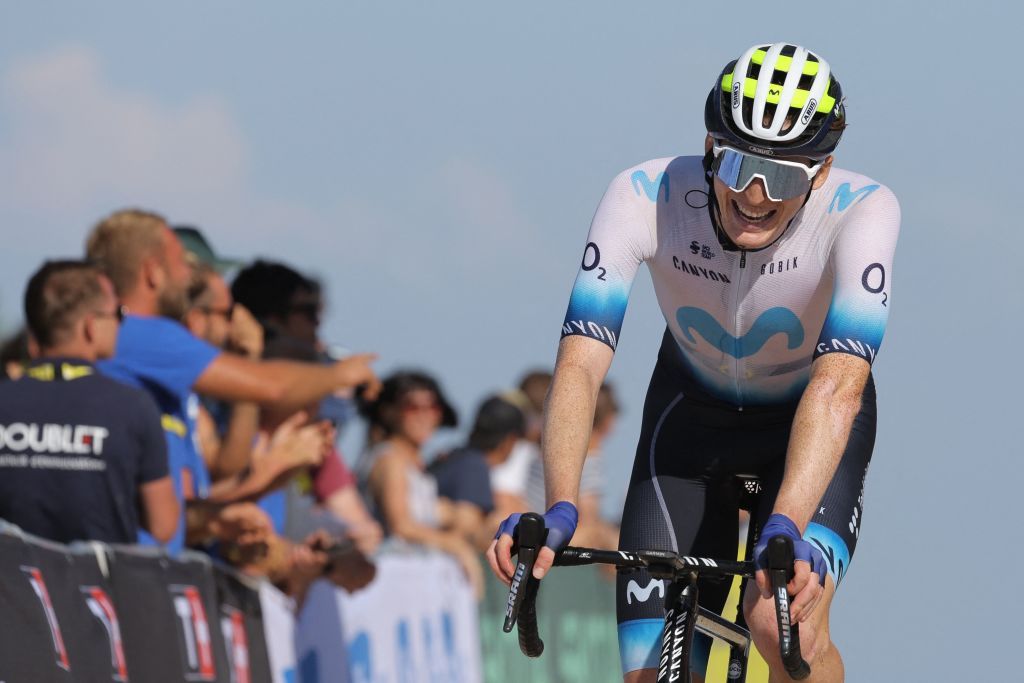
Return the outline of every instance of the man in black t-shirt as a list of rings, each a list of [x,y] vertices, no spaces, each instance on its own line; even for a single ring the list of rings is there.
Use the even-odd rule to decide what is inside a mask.
[[[170,477],[160,414],[150,395],[97,373],[92,363],[115,353],[120,313],[111,282],[95,268],[81,261],[47,262],[30,280],[24,297],[27,327],[40,348],[40,356],[30,364],[22,380],[0,383],[0,517],[30,533],[59,542],[85,539],[134,544],[140,525],[164,543],[175,533],[179,512]]]

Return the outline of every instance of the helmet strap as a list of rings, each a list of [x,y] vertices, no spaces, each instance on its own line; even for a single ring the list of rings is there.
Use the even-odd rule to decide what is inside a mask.
[[[702,162],[708,187],[708,201],[707,205],[709,216],[713,229],[721,247],[727,251],[735,251],[741,249],[735,245],[725,232],[721,225],[721,210],[715,193],[711,168],[713,161],[713,152],[709,150],[705,154]]]

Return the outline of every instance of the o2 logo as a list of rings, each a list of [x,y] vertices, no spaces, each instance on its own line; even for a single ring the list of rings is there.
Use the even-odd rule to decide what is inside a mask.
[[[586,272],[594,271],[596,269],[600,271],[597,275],[598,280],[606,281],[606,275],[607,271],[604,267],[600,267],[601,255],[600,250],[597,244],[593,242],[589,242],[586,246],[581,265],[581,269]]]
[[[884,291],[886,279],[886,272],[884,266],[880,263],[875,262],[869,265],[863,272],[861,282],[864,289],[873,294],[881,293],[883,297],[881,304],[887,306],[888,295]]]

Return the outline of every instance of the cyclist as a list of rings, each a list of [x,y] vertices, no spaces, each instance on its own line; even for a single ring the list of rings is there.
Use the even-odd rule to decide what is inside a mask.
[[[738,520],[734,474],[757,474],[764,483],[763,508],[752,513],[765,524],[754,558],[763,569],[766,541],[780,533],[793,538],[798,560],[790,587],[793,619],[802,624],[802,644],[815,681],[842,681],[843,661],[829,638],[829,606],[854,552],[862,516],[863,484],[875,438],[875,395],[871,372],[891,306],[892,261],[901,217],[891,190],[864,176],[832,167],[832,154],[847,125],[841,86],[824,58],[795,44],[753,46],[722,70],[705,102],[705,155],[657,159],[626,170],[613,180],[596,212],[568,308],[545,414],[543,450],[546,484],[548,537],[533,574],[541,579],[558,549],[570,542],[577,519],[575,504],[596,395],[613,357],[632,281],[641,262],[647,263],[667,326],[646,399],[641,433],[622,520],[620,548],[666,548],[689,555],[734,557]],[[617,588],[620,651],[626,683],[656,680],[666,587],[642,571],[619,574]],[[788,680],[778,654],[774,609],[762,569],[744,597],[744,609],[755,643],[769,664],[773,680]],[[511,577],[510,534],[518,518],[506,519],[487,555],[494,572],[507,583]],[[722,606],[728,586],[701,585],[701,604]],[[692,670],[703,675],[709,641],[695,640]]]

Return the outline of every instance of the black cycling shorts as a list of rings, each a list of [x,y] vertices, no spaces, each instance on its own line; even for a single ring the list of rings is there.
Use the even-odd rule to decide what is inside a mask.
[[[700,393],[665,343],[655,368],[645,403],[642,428],[622,519],[619,548],[623,550],[664,549],[695,556],[730,558],[737,556],[739,493],[734,474],[758,475],[763,487],[754,516],[762,525],[769,515],[781,483],[795,405],[735,409]],[[820,548],[837,587],[848,568],[855,548],[863,511],[863,486],[875,439],[876,416],[874,382],[869,378],[843,457],[803,537]],[[652,578],[645,570],[620,571],[617,581],[617,616],[623,673],[642,668],[657,668],[663,627],[665,587],[662,580]],[[730,587],[730,581],[707,582],[699,584],[700,606],[721,613]],[[704,672],[711,641],[697,634],[691,659],[692,670]]]

